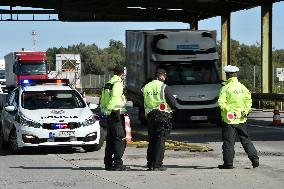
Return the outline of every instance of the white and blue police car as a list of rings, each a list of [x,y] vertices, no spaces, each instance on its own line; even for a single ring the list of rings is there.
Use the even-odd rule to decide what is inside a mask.
[[[96,104],[91,104],[88,106],[78,91],[69,86],[69,81],[61,79],[50,79],[46,80],[23,80],[20,85],[10,93],[1,114],[0,137],[0,144],[9,146],[12,151],[16,153],[21,151],[26,147],[69,146],[73,147],[77,146],[81,147],[86,151],[98,151],[102,146],[104,141],[103,130],[101,128],[96,116],[91,110],[97,106]]]

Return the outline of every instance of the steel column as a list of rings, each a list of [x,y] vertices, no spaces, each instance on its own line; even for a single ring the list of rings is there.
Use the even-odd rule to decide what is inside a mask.
[[[198,30],[198,20],[193,21],[195,22],[190,23],[190,30]]]
[[[262,58],[261,56],[262,64],[262,93],[271,93],[272,91],[272,3],[266,3],[268,4],[264,4],[261,8],[261,36],[261,48]]]
[[[221,48],[222,52],[221,57],[222,57],[221,66],[221,79],[223,80],[227,79],[225,77],[225,72],[223,71],[223,67],[229,64],[230,64],[230,13],[227,14],[222,16],[221,17]]]

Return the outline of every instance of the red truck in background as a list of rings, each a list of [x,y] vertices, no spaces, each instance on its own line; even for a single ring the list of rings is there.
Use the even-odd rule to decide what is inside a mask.
[[[21,84],[21,80],[28,79],[48,79],[48,72],[47,61],[46,52],[36,51],[20,51],[16,52],[12,52],[4,56],[5,62],[5,70],[6,86],[9,92],[10,91],[12,90],[16,87]]]

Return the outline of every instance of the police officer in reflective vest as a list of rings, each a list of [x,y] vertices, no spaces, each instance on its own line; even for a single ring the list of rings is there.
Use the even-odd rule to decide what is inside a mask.
[[[170,121],[171,117],[171,110],[166,102],[165,91],[167,91],[166,85],[164,83],[166,76],[166,71],[162,69],[158,69],[156,73],[156,78],[144,86],[143,90],[145,114],[148,120],[148,138],[149,142],[147,152],[147,164],[148,170],[160,171],[164,171],[167,169],[163,165],[164,154],[165,148],[165,138],[167,131],[171,129],[171,125]]]
[[[125,136],[125,130],[124,123],[125,125],[124,115],[126,112],[125,103],[126,105],[126,99],[123,92],[124,87],[123,82],[124,72],[124,68],[119,65],[114,68],[114,76],[106,84],[102,94],[100,107],[102,112],[107,116],[107,129],[106,144],[104,162],[106,170],[119,171],[124,171],[130,169],[123,165],[122,157],[124,153],[126,145]]]
[[[228,65],[223,68],[226,74],[227,80],[225,84],[221,89],[218,101],[221,110],[221,114],[223,122],[222,129],[222,137],[223,143],[222,147],[223,151],[223,159],[224,163],[218,166],[219,169],[233,169],[233,161],[235,152],[234,148],[236,137],[238,136],[243,147],[248,156],[252,163],[253,168],[259,167],[259,158],[256,150],[254,146],[249,137],[245,123],[247,119],[248,114],[251,109],[252,103],[251,94],[247,88],[237,80],[237,75],[239,68],[235,66]]]

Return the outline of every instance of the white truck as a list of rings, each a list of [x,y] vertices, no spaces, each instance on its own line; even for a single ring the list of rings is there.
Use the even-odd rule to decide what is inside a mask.
[[[169,30],[126,30],[126,60],[127,70],[126,85],[128,98],[133,101],[134,105],[139,106],[139,117],[142,122],[144,120],[143,99],[141,88],[154,77],[155,70],[158,68],[166,69],[168,76],[166,83],[169,87],[171,95],[171,106],[174,107],[174,120],[180,122],[208,122],[219,123],[221,119],[217,101],[221,86],[220,75],[220,69],[218,63],[218,54],[216,46],[216,31]]]

